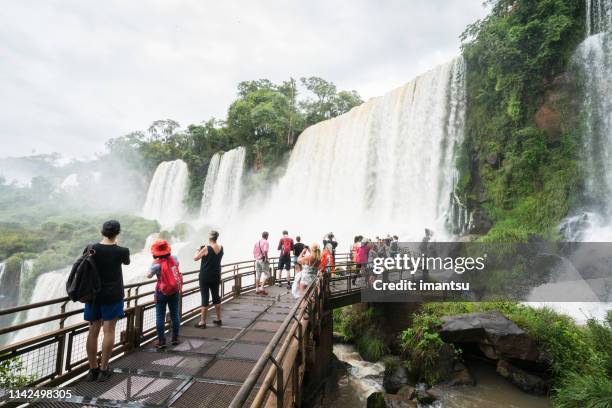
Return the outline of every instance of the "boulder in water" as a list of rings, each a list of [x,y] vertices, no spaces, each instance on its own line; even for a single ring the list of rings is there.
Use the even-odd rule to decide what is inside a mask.
[[[478,343],[485,356],[496,360],[501,358],[522,360],[535,362],[540,360],[541,355],[533,339],[511,321],[497,311],[472,313],[455,316],[443,317],[443,323],[438,333],[445,342],[454,343]]]
[[[519,368],[503,360],[498,360],[496,372],[524,391],[530,393],[544,395],[547,393],[550,387],[548,382],[540,377]]]
[[[403,396],[390,394],[385,394],[384,399],[387,408],[417,408],[418,404],[416,400],[412,400]]]
[[[396,394],[402,387],[408,383],[408,373],[406,368],[400,364],[396,364],[398,365],[388,366],[385,370],[383,380],[383,386],[386,392],[393,394]]]
[[[416,395],[416,388],[411,385],[403,385],[398,391],[396,395],[400,396],[401,397],[409,399],[414,399]]]
[[[385,396],[385,392],[373,392],[373,393],[369,395],[367,399],[366,406],[368,408],[386,408]]]

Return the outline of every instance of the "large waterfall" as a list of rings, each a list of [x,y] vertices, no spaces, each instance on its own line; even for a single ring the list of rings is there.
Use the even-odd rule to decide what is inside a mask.
[[[184,201],[188,186],[189,179],[187,166],[185,162],[181,160],[174,160],[160,163],[157,168],[152,179],[148,190],[146,200],[142,212],[143,217],[156,220],[164,227],[172,227],[182,219],[186,211]]]
[[[247,199],[237,225],[226,228],[225,240],[242,242],[242,247],[247,251],[263,230],[269,230],[274,238],[287,228],[292,236],[301,235],[306,244],[319,240],[327,232],[334,232],[343,251],[349,248],[354,235],[361,234],[372,239],[379,235],[398,234],[402,240],[421,240],[425,228],[433,229],[440,240],[446,237],[453,186],[456,150],[463,139],[465,107],[465,70],[463,58],[457,58],[422,75],[381,97],[375,98],[338,117],[313,125],[301,134],[291,154],[286,172],[273,189],[259,192],[260,196]]]
[[[221,221],[225,221],[234,214],[239,207],[240,203],[242,188],[242,180],[246,151],[244,147],[238,147],[222,154],[216,153],[212,158],[210,162],[203,190],[203,194],[200,214],[203,220],[209,223],[217,223]]]

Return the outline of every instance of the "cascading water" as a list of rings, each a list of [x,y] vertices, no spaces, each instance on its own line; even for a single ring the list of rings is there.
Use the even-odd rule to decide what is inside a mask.
[[[573,58],[582,92],[582,111],[585,118],[584,129],[584,161],[586,169],[585,198],[586,205],[576,215],[565,220],[561,226],[567,240],[582,241],[612,241],[612,79],[612,0],[588,0],[587,5],[587,38],[578,46]]]
[[[246,149],[243,147],[238,147],[220,155],[216,153],[210,162],[203,190],[203,196],[200,214],[203,220],[212,224],[226,220],[234,214],[239,207],[240,203],[242,188],[242,179],[246,154]]]
[[[244,228],[251,225],[278,233],[285,229],[308,240],[319,240],[324,233],[332,231],[347,248],[354,234],[360,233],[371,237],[383,233],[396,233],[404,240],[421,240],[424,228],[434,229],[440,238],[448,235],[447,223],[450,217],[450,199],[452,194],[455,151],[463,139],[465,106],[465,70],[463,58],[457,58],[422,75],[381,97],[370,100],[345,114],[309,127],[300,136],[292,152],[286,173],[275,189],[262,200],[252,200],[251,207],[240,220],[240,232],[231,238],[238,239],[246,233]],[[262,231],[248,231],[250,239],[255,239]]]
[[[200,211],[200,216],[205,217],[209,210],[211,201],[214,194],[214,189],[219,169],[221,154],[215,153],[212,157],[209,164],[205,181],[202,194],[202,199]]]
[[[146,200],[142,212],[143,217],[156,220],[165,228],[171,227],[175,225],[182,219],[186,212],[184,201],[187,190],[189,179],[188,169],[186,163],[181,160],[175,160],[160,163],[157,168],[152,179],[148,190]]]
[[[612,25],[612,2],[609,0],[586,0],[586,32],[587,36],[611,30]]]

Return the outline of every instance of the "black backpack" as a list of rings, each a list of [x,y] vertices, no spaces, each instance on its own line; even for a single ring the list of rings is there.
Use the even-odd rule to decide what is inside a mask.
[[[89,303],[94,301],[101,288],[101,283],[94,260],[95,252],[92,245],[88,245],[83,252],[82,256],[74,263],[66,284],[66,290],[69,297],[74,302],[78,301],[84,303]]]

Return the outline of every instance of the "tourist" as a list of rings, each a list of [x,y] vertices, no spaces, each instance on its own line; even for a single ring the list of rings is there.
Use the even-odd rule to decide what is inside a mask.
[[[302,252],[304,250],[305,246],[301,241],[301,237],[300,236],[296,236],[296,244],[295,242],[293,251],[294,255],[292,259],[292,263],[294,264],[295,274],[299,273],[301,270],[301,266],[297,261],[297,260],[299,256]]]
[[[314,242],[310,248],[306,246],[296,261],[302,265],[301,286],[301,294],[303,295],[305,290],[313,283],[316,277],[321,258],[321,251],[318,244]]]
[[[194,261],[201,260],[199,277],[200,289],[202,301],[200,321],[195,326],[199,328],[206,328],[207,310],[209,303],[209,296],[212,297],[212,303],[215,309],[217,320],[213,320],[213,323],[218,326],[222,326],[219,289],[221,282],[221,261],[224,254],[222,246],[217,243],[219,235],[217,231],[212,230],[209,234],[209,241],[208,245],[202,245],[196,252],[194,256]]]
[[[293,249],[294,245],[293,239],[289,237],[288,232],[289,231],[283,230],[283,237],[279,241],[278,248],[277,248],[280,252],[278,263],[278,271],[280,271],[279,280],[279,287],[282,280],[282,270],[285,269],[287,277],[287,287],[291,289],[290,275],[291,261],[291,253]]]
[[[362,239],[362,240],[358,249],[357,262],[358,268],[361,275],[365,277],[366,273],[366,268],[368,263],[369,253],[372,247],[370,239]],[[352,281],[355,283],[355,280]]]
[[[356,273],[359,269],[359,260],[358,262],[359,256],[359,249],[361,246],[361,242],[363,238],[361,235],[358,235],[354,237],[354,243],[351,248],[351,261],[355,264],[350,268],[355,274],[352,279],[352,283],[355,284],[356,278]]]
[[[390,257],[391,257],[395,258],[398,253],[399,255],[399,239],[397,235],[393,235],[392,240],[389,246],[389,251]]]
[[[172,334],[171,345],[179,345],[179,329],[180,325],[179,310],[180,301],[182,290],[182,277],[179,270],[179,262],[176,256],[171,255],[171,248],[167,241],[163,240],[157,240],[151,247],[151,252],[155,261],[151,266],[146,278],[158,277],[155,289],[157,339],[154,346],[159,349],[166,347],[165,328],[165,321],[166,309],[169,309],[172,325]]]
[[[124,317],[124,291],[122,265],[130,265],[130,253],[129,249],[118,245],[117,238],[121,231],[120,223],[114,219],[104,223],[101,230],[102,238],[101,242],[94,244],[92,248],[95,253],[93,257],[101,283],[101,290],[93,302],[85,304],[84,313],[84,320],[89,321],[89,330],[86,344],[86,348],[90,369],[87,376],[87,381],[98,381],[102,382],[108,380],[111,374],[108,364],[115,341],[115,330],[117,319]],[[99,365],[97,359],[98,339],[101,328],[103,332],[102,351]]]
[[[322,251],[320,264],[318,270],[324,273],[333,273],[334,266],[334,262],[332,252],[332,245],[328,242]]]
[[[327,234],[327,235],[323,240],[323,245],[324,249],[327,245],[331,245],[331,253],[333,261],[332,264],[332,272],[335,272],[336,249],[338,245],[338,243],[335,238],[334,234],[331,232]]]
[[[262,238],[255,243],[253,251],[255,262],[255,280],[256,294],[261,295],[268,295],[268,292],[264,288],[267,277],[269,273],[270,267],[268,255],[269,248],[269,244],[268,240],[269,234],[266,230],[262,234]]]

